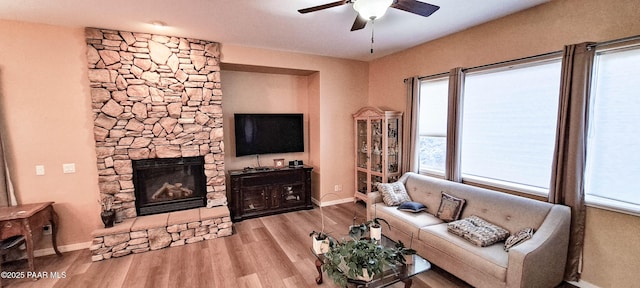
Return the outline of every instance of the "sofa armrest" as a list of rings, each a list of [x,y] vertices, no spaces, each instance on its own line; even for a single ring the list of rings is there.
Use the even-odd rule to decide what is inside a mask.
[[[377,191],[376,192],[372,192],[368,194],[367,195],[367,220],[371,220],[374,214],[373,211],[374,204],[378,203],[383,202],[381,193]],[[417,174],[412,172],[408,172],[404,174],[396,181],[406,185],[407,178],[408,179],[411,175],[412,174]]]
[[[507,283],[507,287],[555,287],[563,280],[567,256],[570,228],[571,216],[571,212],[569,207],[561,205],[554,205],[549,212],[542,224],[530,240],[511,248],[508,253]]]
[[[382,196],[380,192],[372,192],[367,195],[367,201],[366,205],[367,209],[367,220],[371,220],[374,214],[373,208],[374,209],[374,204],[382,202]]]

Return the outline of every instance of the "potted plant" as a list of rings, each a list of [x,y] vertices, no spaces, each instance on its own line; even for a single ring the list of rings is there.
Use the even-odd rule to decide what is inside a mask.
[[[364,281],[371,281],[375,275],[382,273],[385,266],[394,267],[401,261],[397,249],[384,247],[377,240],[365,238],[360,239],[351,239],[347,241],[338,242],[330,248],[328,252],[324,254],[326,260],[323,266],[323,270],[331,277],[336,284],[342,287],[346,287],[347,279],[352,279]]]
[[[360,239],[364,237],[369,230],[369,238],[377,240],[381,240],[381,234],[382,236],[381,229],[382,229],[381,222],[383,222],[388,225],[389,228],[391,228],[390,224],[386,220],[382,218],[378,218],[376,217],[369,221],[362,223],[358,225],[352,224],[349,228],[349,236],[353,239]]]
[[[105,228],[109,228],[113,226],[115,219],[116,214],[114,209],[113,208],[113,197],[107,196],[106,196],[102,198],[102,200],[98,202],[101,204],[101,218]]]
[[[327,252],[332,244],[333,244],[333,239],[327,234],[321,231],[320,232],[314,231],[312,231],[309,236],[312,237],[312,244],[313,249],[316,254],[323,254]]]
[[[312,231],[309,235],[312,239],[312,244],[313,249],[316,254],[323,254],[327,252],[329,248],[333,243],[333,238],[328,235],[330,234],[325,233],[325,229],[324,216],[322,206],[320,203],[319,207],[321,214],[321,231]],[[336,195],[333,193],[328,193],[321,197],[321,201],[325,197],[329,195]]]
[[[381,240],[382,232],[381,233],[382,227],[380,223],[381,222],[383,222],[391,229],[390,225],[385,219],[376,217],[366,223],[367,224],[369,225],[370,234],[370,238],[378,240]]]

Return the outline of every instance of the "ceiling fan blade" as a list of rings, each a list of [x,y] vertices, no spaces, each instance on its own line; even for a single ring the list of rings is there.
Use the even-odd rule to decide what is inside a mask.
[[[357,15],[355,20],[352,26],[350,31],[353,31],[363,29],[366,25],[368,21]]]
[[[441,8],[438,6],[422,2],[415,0],[397,0],[391,7],[412,13],[426,17],[430,16],[432,14]]]
[[[308,13],[330,8],[343,5],[347,3],[349,1],[347,0],[341,0],[343,1],[338,1],[321,5],[316,6],[302,9],[299,9],[298,12],[302,14]]]

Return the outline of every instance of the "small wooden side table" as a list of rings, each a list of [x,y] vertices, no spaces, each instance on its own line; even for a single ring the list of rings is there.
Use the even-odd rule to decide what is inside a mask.
[[[27,204],[9,207],[0,207],[0,241],[13,236],[22,235],[25,237],[25,243],[27,250],[28,261],[29,267],[29,271],[34,271],[34,243],[36,243],[43,237],[43,227],[51,223],[52,230],[52,242],[54,251],[58,256],[62,256],[57,247],[56,239],[58,215],[54,210],[52,204],[55,202],[45,202],[41,203]]]

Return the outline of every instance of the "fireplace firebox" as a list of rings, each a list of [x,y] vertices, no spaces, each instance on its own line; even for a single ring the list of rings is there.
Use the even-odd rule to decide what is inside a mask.
[[[133,176],[136,212],[138,216],[148,215],[195,208],[206,206],[206,178],[204,172],[204,157],[167,158],[132,160],[133,172]]]

